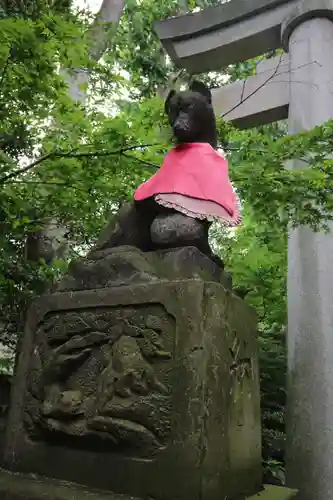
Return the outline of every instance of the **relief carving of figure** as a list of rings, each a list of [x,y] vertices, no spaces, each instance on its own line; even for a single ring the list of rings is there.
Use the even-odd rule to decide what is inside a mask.
[[[54,313],[47,318],[38,330],[38,343],[33,356],[32,364],[39,367],[29,382],[29,396],[35,403],[26,406],[26,420],[30,434],[36,439],[45,437],[76,446],[119,451],[130,455],[151,456],[166,445],[170,429],[170,394],[168,381],[169,365],[173,353],[164,345],[172,346],[172,331],[174,327],[174,319],[168,315],[161,305],[148,306],[142,311],[129,307],[88,312]]]

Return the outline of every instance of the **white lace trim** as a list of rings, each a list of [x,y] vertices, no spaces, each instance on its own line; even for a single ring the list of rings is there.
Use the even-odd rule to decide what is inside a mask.
[[[210,222],[218,222],[222,224],[227,227],[235,227],[239,225],[242,221],[241,210],[241,206],[239,198],[235,193],[236,199],[236,212],[235,216],[231,219],[224,218],[223,216],[219,216],[207,215],[193,212],[178,204],[169,202],[156,196],[155,197],[155,201],[163,207],[173,209],[189,217],[201,220],[207,220]]]
[[[219,148],[215,151],[225,160],[226,160],[226,154],[223,148]]]

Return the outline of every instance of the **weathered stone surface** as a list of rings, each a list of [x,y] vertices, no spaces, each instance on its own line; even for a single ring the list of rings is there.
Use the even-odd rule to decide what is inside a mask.
[[[25,475],[14,473],[0,469],[0,500],[92,500],[139,500],[132,497],[99,490],[88,489],[80,485],[76,484],[33,475]]]
[[[319,19],[325,19],[333,21],[333,4],[332,0],[301,0],[296,3],[288,13],[281,26],[281,38],[283,47],[288,53],[289,49],[289,41],[292,34],[300,25],[308,21],[316,18]]]
[[[232,0],[232,2],[224,2],[214,7],[204,9],[198,12],[175,17],[154,23],[155,29],[162,43],[170,57],[177,66],[185,68],[192,73],[201,73],[213,70],[219,70],[229,64],[244,61],[281,46],[280,26],[288,13],[300,0]]]
[[[256,322],[252,310],[219,283],[194,279],[160,280],[116,287],[73,292],[55,293],[38,300],[29,313],[10,412],[5,453],[5,465],[11,469],[42,474],[130,495],[161,500],[235,499],[255,493],[261,489],[261,460],[259,386],[255,336]]]
[[[221,265],[217,265],[209,258],[194,247],[186,247],[177,249],[163,250],[151,254],[155,266],[160,277],[171,279],[200,279],[206,281],[212,281],[220,283],[227,289],[231,290],[232,286],[232,279],[231,274],[221,268]]]
[[[159,278],[151,261],[150,254],[141,252],[137,247],[120,247],[102,250],[97,250],[88,254],[88,256],[71,262],[67,273],[65,277],[60,283],[58,287],[58,291],[82,290],[87,289],[96,289],[108,287],[115,287],[128,284],[157,281]]]
[[[307,226],[291,229],[288,238],[288,358],[286,430],[287,434],[286,446],[287,484],[299,489],[299,500],[325,500],[333,497],[333,378],[332,370],[333,360],[332,326],[333,322],[333,270],[331,263],[333,248],[333,222],[329,221],[329,232],[315,232]],[[328,17],[328,8],[333,19],[333,0],[306,0],[300,6],[286,22],[285,28],[296,26],[291,34],[287,31],[286,36],[289,40],[289,55],[292,66],[298,68],[290,82],[289,133],[297,133],[322,124],[333,118],[333,69],[332,62],[333,40],[333,23]],[[296,159],[288,164],[293,169],[306,168],[308,164]],[[304,22],[298,24],[297,17],[298,13]],[[297,85],[297,81],[307,82],[303,85]],[[306,63],[314,61],[312,65]]]
[[[190,13],[170,18],[166,20],[161,20],[155,21],[154,26],[160,39],[163,40],[178,38],[182,39],[197,36],[202,33],[213,31],[216,27],[224,28],[232,25],[236,25],[244,20],[252,17],[256,17],[265,12],[280,6],[291,1],[289,0],[233,0],[233,3],[223,3],[211,8],[206,8],[195,13]]]
[[[134,202],[127,202],[122,205],[117,214],[112,217],[107,225],[100,235],[96,244],[94,250],[102,250],[113,247],[126,245],[136,247],[144,251],[149,250],[150,232],[150,226],[154,216],[154,211],[145,211],[144,216],[137,210]]]
[[[75,291],[87,289],[97,289],[146,282],[156,282],[162,279],[189,279],[194,278],[220,282],[227,288],[231,289],[231,275],[225,272],[209,258],[194,247],[186,247],[150,252],[141,252],[138,248],[126,246],[90,252],[87,257],[72,262],[65,277],[58,286],[58,291]]]
[[[167,246],[171,244],[175,246],[180,243],[179,246],[183,246],[184,242],[188,241],[199,241],[203,238],[208,237],[207,223],[197,219],[189,217],[178,212],[170,214],[164,214],[157,217],[154,220],[151,227],[151,235],[153,243],[163,246]]]
[[[28,431],[34,439],[54,440],[65,445],[99,451],[103,449],[124,452],[128,455],[149,457],[164,447],[170,432],[170,399],[167,385],[168,361],[172,358],[171,347],[174,325],[174,320],[161,305],[141,305],[77,310],[73,312],[59,311],[47,314],[37,329],[37,350],[33,353],[28,388],[31,397],[27,399],[27,406],[24,416]]]
[[[99,251],[107,251],[118,247],[131,246],[143,252],[154,251],[165,248],[181,248],[187,246],[193,246],[205,254],[223,269],[223,263],[218,257],[214,256],[208,242],[208,231],[211,223],[187,217],[174,210],[158,204],[152,199],[136,202],[126,202],[111,219],[99,238],[94,248],[88,253],[87,258]],[[202,138],[202,142],[206,142],[206,138]]]
[[[140,500],[133,497],[113,493],[105,491],[89,489],[77,484],[62,481],[52,480],[34,475],[25,475],[13,473],[4,470],[0,470],[0,500],[92,500]],[[295,491],[290,489],[271,486],[267,486],[263,492],[247,500],[289,500],[294,497]],[[176,496],[170,500],[176,499]]]
[[[216,114],[231,122],[238,128],[243,129],[269,123],[287,118],[288,114],[289,98],[289,72],[293,72],[288,63],[288,59],[285,55],[283,59],[279,56],[260,63],[257,67],[257,74],[213,90],[212,91],[212,99],[214,110]],[[266,61],[270,62],[269,66]]]

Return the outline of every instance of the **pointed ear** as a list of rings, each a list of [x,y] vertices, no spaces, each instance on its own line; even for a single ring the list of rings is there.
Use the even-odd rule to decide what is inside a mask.
[[[172,98],[176,93],[176,92],[173,88],[169,93],[165,101],[164,109],[166,114],[168,114],[169,110],[169,105]]]
[[[189,88],[191,91],[199,93],[205,97],[208,101],[210,103],[212,102],[212,98],[210,89],[203,83],[199,81],[195,80],[190,84]]]

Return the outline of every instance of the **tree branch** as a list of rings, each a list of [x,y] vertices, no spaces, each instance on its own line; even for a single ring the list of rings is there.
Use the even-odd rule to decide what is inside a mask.
[[[11,59],[11,55],[9,55],[6,60],[2,70],[2,73],[0,81],[0,90],[1,90],[7,70],[8,66],[9,66],[9,62]]]
[[[127,158],[140,163],[146,166],[151,167],[157,170],[159,166],[147,160],[126,153],[127,152],[154,146],[160,146],[163,144],[157,143],[146,143],[148,144],[135,145],[126,147],[113,151],[100,151],[76,153],[75,150],[68,152],[51,152],[40,157],[32,163],[5,176],[0,179],[0,184],[11,183],[26,183],[64,185],[71,187],[67,184],[59,182],[35,181],[31,180],[27,181],[11,181],[16,177],[32,169],[47,159],[64,158],[94,158],[121,155]],[[252,151],[265,153],[268,151],[264,149],[256,149],[248,148],[248,151]],[[230,147],[223,148],[228,151],[238,151],[237,147]],[[310,164],[310,162],[300,156],[300,160]]]
[[[2,185],[18,176],[31,170],[38,165],[44,161],[48,159],[63,158],[73,158],[96,157],[100,157],[116,155],[120,155],[132,150],[140,149],[148,147],[156,146],[160,146],[160,144],[149,143],[151,144],[146,144],[124,147],[118,150],[112,151],[101,151],[81,153],[77,153],[73,150],[68,152],[61,152],[53,151],[41,156],[31,163],[30,164],[0,178],[0,185]],[[133,156],[132,158],[137,158]]]
[[[91,46],[89,50],[89,54],[92,59],[96,61],[100,59],[107,48],[109,48],[110,40],[112,36],[112,30],[114,30],[119,22],[125,5],[125,0],[103,0],[99,11],[90,29]]]
[[[132,160],[134,160],[146,166],[151,167],[152,167],[157,170],[159,167],[153,163],[152,163],[148,161],[129,154],[126,154],[126,152],[123,152],[122,155],[123,156]]]
[[[55,152],[51,152],[41,156],[34,161],[30,164],[7,175],[0,178],[0,184],[4,184],[9,180],[32,169],[45,160],[53,156],[54,156]]]
[[[243,81],[243,86],[241,96],[239,102],[226,112],[221,115],[222,118],[230,113],[236,109],[242,104],[252,97],[256,93],[260,90],[275,77],[281,64],[283,56],[283,54],[282,53],[276,66],[276,67],[271,75],[260,85],[257,88],[244,98],[244,93],[246,81],[246,78],[244,82]]]

